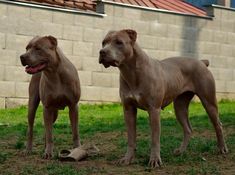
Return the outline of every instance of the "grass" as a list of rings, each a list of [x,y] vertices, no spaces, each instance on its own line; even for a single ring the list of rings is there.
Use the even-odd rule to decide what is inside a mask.
[[[235,102],[227,101],[219,102],[220,118],[223,124],[225,136],[230,152],[226,156],[218,154],[216,139],[214,130],[203,108],[200,103],[192,103],[190,106],[190,119],[194,133],[186,152],[180,156],[173,156],[173,150],[180,145],[183,133],[181,128],[175,118],[172,104],[162,111],[161,116],[162,133],[161,134],[161,156],[164,164],[162,168],[154,170],[149,169],[147,165],[150,151],[150,131],[147,113],[141,110],[138,111],[137,128],[137,147],[136,158],[132,165],[128,166],[118,166],[114,163],[125,153],[127,143],[125,126],[123,117],[121,104],[99,105],[80,105],[80,132],[82,143],[93,143],[101,150],[100,154],[79,162],[60,162],[57,158],[57,153],[62,149],[70,149],[72,145],[72,138],[68,115],[68,109],[59,112],[59,116],[54,126],[53,134],[55,147],[53,160],[50,161],[41,159],[44,145],[43,135],[44,131],[42,116],[42,106],[38,109],[35,121],[34,138],[34,150],[32,155],[26,156],[22,154],[25,148],[26,135],[27,129],[27,107],[22,107],[15,109],[10,109],[0,110],[0,174],[20,174],[24,175],[35,174],[61,175],[65,174],[74,175],[99,174],[185,174],[193,175],[204,174],[235,174]]]

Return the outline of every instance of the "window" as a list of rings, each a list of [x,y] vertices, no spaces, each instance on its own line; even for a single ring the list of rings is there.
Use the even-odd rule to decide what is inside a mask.
[[[185,0],[185,2],[187,2],[191,4],[200,8],[204,8],[204,6],[213,4],[217,4],[217,0]],[[235,1],[235,0],[231,0],[234,1]]]
[[[235,0],[231,0],[231,7],[234,8],[235,8]]]

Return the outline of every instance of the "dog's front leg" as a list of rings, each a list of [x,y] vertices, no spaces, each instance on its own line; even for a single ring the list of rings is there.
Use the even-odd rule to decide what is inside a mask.
[[[136,117],[137,111],[136,107],[130,106],[125,106],[124,104],[124,116],[127,129],[128,139],[128,144],[127,151],[124,157],[120,159],[118,163],[120,164],[129,165],[134,158],[135,154],[136,144]]]
[[[151,130],[151,151],[149,163],[149,166],[152,168],[160,167],[162,163],[161,161],[160,152],[160,134],[161,130],[160,119],[160,113],[161,109],[159,108],[157,109],[153,108],[148,110],[150,122]]]
[[[54,118],[54,113],[55,111],[49,108],[44,107],[43,110],[44,119],[45,131],[45,152],[43,156],[44,159],[50,159],[52,158],[53,148],[53,142],[52,133],[52,129]]]
[[[76,104],[74,105],[69,106],[69,114],[71,126],[73,138],[73,143],[74,147],[78,147],[80,146],[80,142],[78,128],[78,119],[79,121],[78,112],[78,105]]]

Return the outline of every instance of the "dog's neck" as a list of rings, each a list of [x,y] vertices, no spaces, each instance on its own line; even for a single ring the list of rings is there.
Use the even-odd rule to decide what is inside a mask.
[[[56,50],[56,56],[55,60],[52,60],[53,62],[48,68],[43,71],[43,74],[49,78],[49,77],[52,78],[58,75],[58,69],[62,69],[61,68],[63,69],[63,67],[60,67],[61,63],[59,62],[63,61],[65,56],[64,55],[60,49],[60,48],[57,47]]]
[[[121,78],[127,83],[130,88],[134,88],[138,86],[140,81],[140,78],[144,78],[145,70],[147,69],[144,67],[148,67],[150,64],[150,59],[147,55],[138,45],[139,44],[135,44],[133,47],[133,51],[134,51],[132,58],[130,58],[122,64],[119,67]]]

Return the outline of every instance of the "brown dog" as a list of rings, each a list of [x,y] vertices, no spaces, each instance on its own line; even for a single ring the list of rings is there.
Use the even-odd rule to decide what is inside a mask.
[[[160,61],[149,58],[145,52],[136,44],[137,33],[132,30],[123,30],[119,31],[112,31],[107,34],[102,43],[103,48],[100,51],[99,63],[102,63],[106,68],[110,66],[118,67],[120,71],[120,95],[123,107],[128,136],[128,146],[126,155],[118,162],[122,164],[130,164],[134,156],[136,145],[136,121],[137,107],[147,111],[149,115],[151,130],[151,137],[152,141],[151,146],[151,151],[149,165],[154,168],[161,165],[160,148],[160,110],[173,101],[176,117],[183,128],[184,136],[181,146],[175,150],[175,154],[180,154],[186,150],[192,131],[188,118],[188,106],[194,95],[199,97],[211,120],[215,129],[219,148],[221,153],[225,153],[228,151],[223,137],[222,127],[219,119],[215,92],[215,83],[212,74],[207,68],[209,63],[207,60],[201,61],[194,59],[182,58],[180,57],[170,58]]]
[[[22,65],[27,67],[25,69],[28,74],[33,74],[29,87],[28,117],[28,138],[26,148],[26,152],[28,153],[32,151],[33,128],[35,116],[36,111],[41,99],[43,106],[43,110],[45,129],[45,151],[44,158],[49,160],[52,156],[53,151],[52,128],[53,124],[57,118],[59,108],[60,109],[64,109],[67,105],[69,108],[69,114],[72,130],[74,147],[78,147],[80,144],[78,130],[78,103],[80,96],[80,84],[78,74],[76,69],[72,63],[66,58],[62,52],[57,46],[57,41],[55,37],[49,36],[43,37],[36,37],[32,39],[29,43],[26,48],[26,53],[21,55],[20,57]]]

